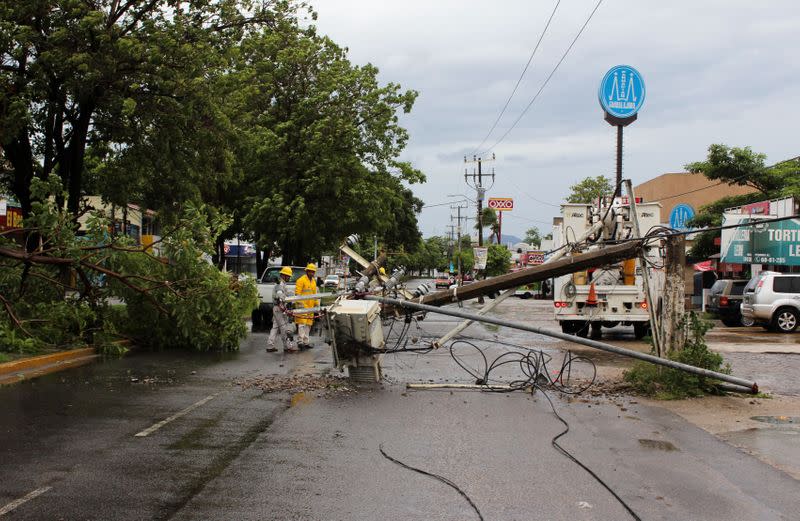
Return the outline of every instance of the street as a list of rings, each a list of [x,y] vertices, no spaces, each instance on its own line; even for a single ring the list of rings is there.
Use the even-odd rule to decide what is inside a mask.
[[[429,353],[410,351],[385,356],[383,384],[356,388],[346,380],[326,380],[327,386],[314,384],[331,369],[330,349],[317,340],[317,348],[297,354],[265,353],[266,333],[250,334],[236,354],[138,353],[0,389],[1,445],[4,477],[0,492],[0,517],[11,519],[182,519],[478,519],[478,512],[452,487],[394,463],[380,453],[452,481],[476,505],[484,519],[628,519],[635,518],[601,483],[553,447],[551,440],[565,429],[553,410],[570,426],[558,443],[592,471],[641,519],[796,519],[800,457],[798,424],[770,424],[749,419],[761,413],[798,417],[800,334],[780,335],[753,328],[717,328],[708,334],[708,342],[731,362],[734,375],[755,379],[774,398],[729,397],[689,400],[668,404],[603,391],[603,382],[617,377],[630,361],[542,336],[473,324],[463,335],[482,351],[463,343],[452,349],[462,364],[480,372],[484,355],[489,361],[517,345],[544,350],[557,366],[567,348],[596,361],[599,391],[570,396],[557,393],[492,393],[458,390],[408,390],[405,383],[475,383],[445,348]],[[497,315],[555,329],[551,302],[513,298],[498,306]],[[457,320],[431,315],[409,325],[404,346],[412,349],[452,328]],[[603,340],[645,352],[650,348],[622,327],[607,331]],[[522,377],[511,363],[495,375],[507,380]],[[392,346],[403,324],[385,325]],[[589,364],[575,364],[577,377],[588,377]]]

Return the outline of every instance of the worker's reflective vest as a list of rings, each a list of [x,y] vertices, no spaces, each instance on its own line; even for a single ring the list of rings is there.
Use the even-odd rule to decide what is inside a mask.
[[[304,295],[311,295],[317,293],[317,286],[314,278],[310,278],[305,274],[296,281],[295,295],[299,296]],[[300,324],[309,325],[313,325],[313,314],[300,314],[295,316],[295,323]],[[304,308],[312,308],[319,305],[319,301],[315,299],[301,300],[300,305]]]

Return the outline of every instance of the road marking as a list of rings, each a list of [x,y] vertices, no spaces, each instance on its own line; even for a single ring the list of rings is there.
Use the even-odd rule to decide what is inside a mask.
[[[200,400],[193,404],[171,416],[163,420],[140,432],[135,434],[135,437],[145,437],[159,429],[165,425],[183,416],[213,399],[221,393],[221,391]]]
[[[23,497],[11,502],[0,509],[0,516],[8,513],[25,503],[52,489],[52,486],[46,486],[35,490],[29,493]]]

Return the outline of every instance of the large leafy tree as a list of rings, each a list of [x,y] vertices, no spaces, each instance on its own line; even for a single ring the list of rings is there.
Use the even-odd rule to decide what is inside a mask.
[[[687,164],[685,168],[691,172],[704,174],[707,178],[731,185],[749,186],[759,191],[748,194],[725,197],[702,207],[696,216],[688,224],[694,227],[714,227],[722,224],[722,214],[725,209],[767,199],[785,196],[800,196],[800,162],[798,157],[783,161],[771,166],[765,166],[766,155],[752,151],[750,147],[739,148],[713,143],[709,148],[706,160]],[[719,247],[714,244],[714,239],[720,236],[720,232],[715,230],[701,232],[694,241],[689,256],[690,261],[702,260],[719,251]]]
[[[24,216],[31,212],[31,179],[58,175],[67,194],[65,203],[72,214],[80,213],[80,200],[88,185],[121,202],[142,201],[154,208],[171,208],[173,203],[195,196],[219,175],[228,172],[227,138],[228,123],[214,96],[215,80],[229,65],[236,43],[250,27],[273,26],[290,10],[290,4],[239,0],[202,0],[198,2],[94,0],[44,0],[30,1],[2,0],[0,32],[0,123],[3,160],[8,166],[3,179],[22,204]]]
[[[395,159],[406,144],[407,133],[398,123],[397,112],[409,112],[418,93],[402,90],[397,84],[379,85],[376,68],[372,65],[356,66],[348,61],[346,51],[327,38],[317,35],[312,27],[279,32],[266,31],[245,41],[243,48],[249,59],[241,63],[233,77],[240,90],[235,101],[237,117],[248,150],[241,155],[248,158],[245,175],[251,195],[247,200],[245,222],[258,236],[260,245],[268,249],[277,247],[285,261],[302,262],[334,247],[347,235],[376,233],[385,238],[389,248],[401,244],[413,248],[419,239],[415,217],[422,204],[404,184],[424,181],[424,176],[409,165]]]
[[[570,194],[567,198],[567,202],[572,203],[591,203],[596,202],[599,197],[612,194],[613,188],[610,179],[601,175],[594,177],[588,177],[575,184],[570,187]]]

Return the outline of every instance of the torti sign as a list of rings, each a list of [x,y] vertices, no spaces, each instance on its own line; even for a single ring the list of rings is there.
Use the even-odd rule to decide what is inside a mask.
[[[513,210],[514,205],[513,202],[513,198],[488,198],[488,207],[493,209],[497,211],[508,211]]]

